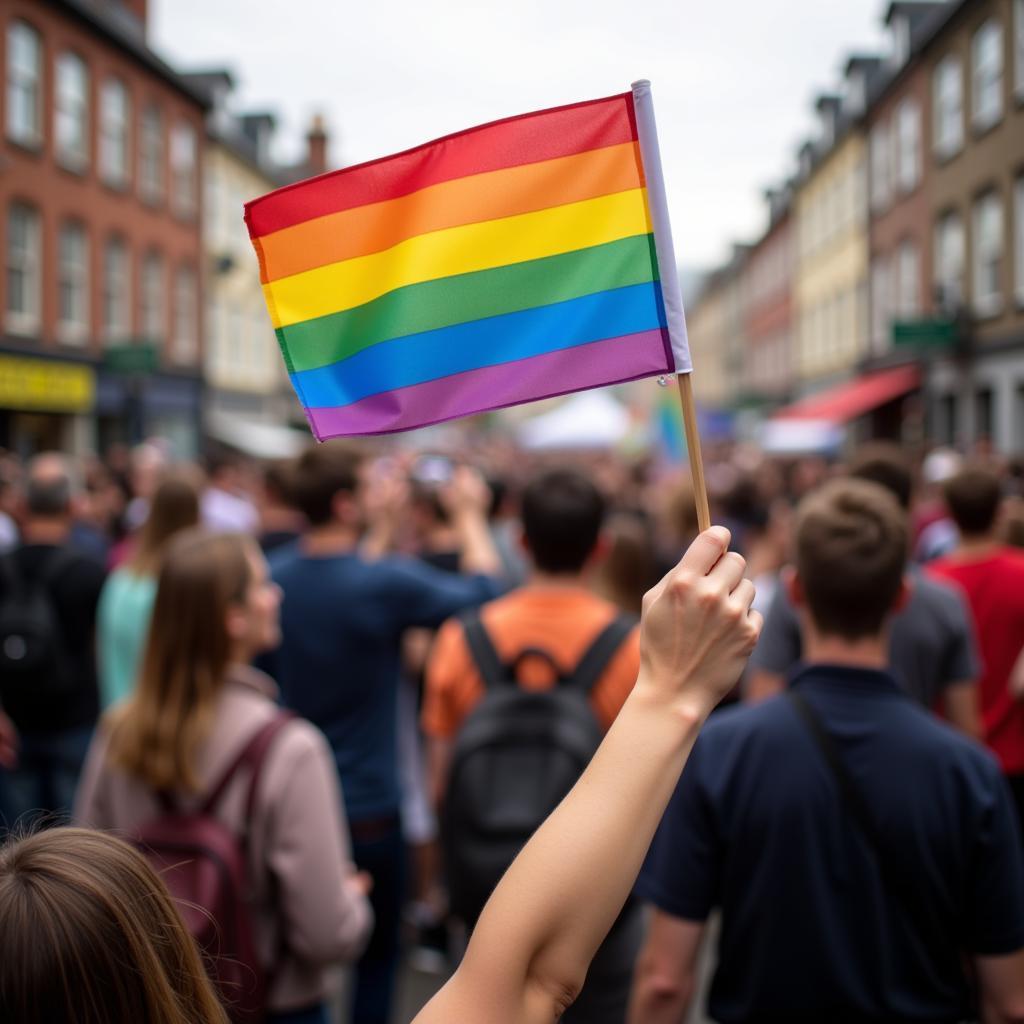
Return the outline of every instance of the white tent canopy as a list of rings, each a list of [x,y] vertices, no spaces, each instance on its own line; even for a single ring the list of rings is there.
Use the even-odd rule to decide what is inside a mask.
[[[624,439],[630,430],[630,417],[628,412],[607,390],[594,390],[579,393],[567,399],[555,408],[526,421],[518,428],[518,438],[521,445],[530,450],[598,449],[612,447]]]
[[[835,453],[841,446],[845,436],[844,429],[829,421],[801,419],[771,419],[761,425],[758,439],[765,452],[775,455],[790,456]]]
[[[284,459],[293,457],[311,444],[309,434],[281,425],[261,422],[238,417],[220,412],[210,412],[206,422],[206,432],[212,438],[250,457],[268,459]]]

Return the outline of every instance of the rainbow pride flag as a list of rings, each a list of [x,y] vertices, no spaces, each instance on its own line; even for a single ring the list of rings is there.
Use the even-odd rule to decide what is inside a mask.
[[[533,400],[654,375],[691,370],[648,82],[622,95],[531,113],[470,129],[386,158],[332,172],[276,191],[246,204],[246,222],[257,253],[266,301],[291,378],[316,438],[396,432]]]

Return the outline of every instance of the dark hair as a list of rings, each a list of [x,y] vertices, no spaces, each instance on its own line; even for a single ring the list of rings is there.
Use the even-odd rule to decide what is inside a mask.
[[[25,494],[28,513],[32,516],[43,518],[58,518],[67,516],[71,511],[72,487],[71,471],[65,458],[57,452],[47,452],[36,456],[30,464]]]
[[[0,849],[0,930],[4,945],[0,963],[0,1020],[33,1024],[227,1024],[227,1020],[205,972],[200,955],[162,881],[134,848],[108,834],[81,829],[57,828],[11,842]]]
[[[263,485],[266,492],[272,499],[288,506],[294,506],[295,475],[296,467],[295,461],[285,460],[277,460],[266,465],[263,472]]]
[[[948,509],[961,534],[975,536],[987,534],[993,529],[1002,497],[1000,478],[992,469],[979,464],[969,464],[944,483],[943,492]]]
[[[26,505],[30,515],[43,518],[56,518],[65,516],[70,512],[71,494],[69,479],[65,478],[58,479],[29,480],[26,490]]]
[[[909,509],[913,485],[912,474],[907,460],[899,446],[890,442],[872,442],[859,449],[854,456],[849,467],[849,476],[871,481],[884,487],[894,495],[903,509]]]
[[[207,451],[204,462],[207,475],[212,479],[227,470],[236,469],[243,465],[244,459],[240,454],[230,449],[222,447],[215,447]]]
[[[525,537],[535,565],[544,573],[575,573],[580,571],[596,545],[605,516],[606,502],[598,489],[586,476],[572,469],[556,469],[544,472],[533,479],[525,489],[522,500],[522,519]]]
[[[821,633],[853,640],[878,634],[898,595],[904,573],[908,542],[906,515],[891,493],[878,484],[860,479],[839,479],[827,483],[807,496],[798,507],[795,535],[797,569],[811,618]]]
[[[297,461],[293,478],[295,502],[312,526],[319,526],[328,523],[333,517],[333,501],[338,492],[354,493],[357,489],[359,468],[362,461],[361,455],[349,446],[336,442],[329,442],[306,451]]]

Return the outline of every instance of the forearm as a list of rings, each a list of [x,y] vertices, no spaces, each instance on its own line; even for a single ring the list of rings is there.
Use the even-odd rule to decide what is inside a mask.
[[[1020,653],[1011,672],[1009,682],[1009,689],[1011,694],[1015,699],[1020,700],[1024,699],[1024,647]]]
[[[463,572],[487,575],[498,575],[501,571],[502,563],[485,518],[475,511],[466,511],[458,514],[455,519],[455,526],[458,533],[461,546],[460,568]]]
[[[978,741],[982,740],[982,728],[978,706],[976,684],[970,681],[952,683],[945,689],[943,703],[947,721],[965,734]]]
[[[744,696],[744,700],[751,703],[759,702],[782,693],[786,687],[786,680],[783,674],[763,669],[751,667],[748,677]]]
[[[582,983],[589,962],[626,900],[707,710],[677,706],[671,708],[652,694],[641,678],[593,760],[573,790],[528,843],[500,883],[484,911],[467,954],[468,962],[476,949],[499,949],[521,957],[522,979],[551,991],[574,993]]]
[[[694,978],[674,979],[671,984],[666,984],[654,974],[643,971],[642,965],[638,965],[627,1018],[627,1024],[682,1024],[689,1010],[694,990]]]

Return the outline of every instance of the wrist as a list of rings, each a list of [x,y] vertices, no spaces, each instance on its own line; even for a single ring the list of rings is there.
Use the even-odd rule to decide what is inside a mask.
[[[657,680],[654,673],[642,667],[631,695],[635,698],[638,704],[650,711],[670,719],[685,732],[698,731],[714,708],[714,703],[697,693],[679,693],[678,681],[674,681],[670,684]]]

